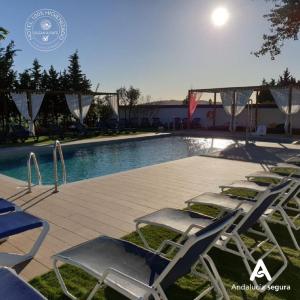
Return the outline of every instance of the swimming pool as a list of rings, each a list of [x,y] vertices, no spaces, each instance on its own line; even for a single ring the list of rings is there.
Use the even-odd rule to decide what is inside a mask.
[[[83,144],[70,147],[63,147],[63,150],[67,173],[67,182],[73,182],[89,178],[111,174],[141,167],[152,165],[196,155],[207,154],[224,148],[233,143],[231,140],[184,137],[169,136],[169,137],[156,138],[105,144],[97,143],[86,145]],[[27,169],[26,164],[28,153],[14,156],[11,155],[0,159],[0,173],[25,181],[27,180]],[[53,172],[52,151],[49,147],[46,152],[40,153],[36,152],[37,158],[39,163],[43,184],[53,184]],[[35,178],[35,173],[32,177]]]

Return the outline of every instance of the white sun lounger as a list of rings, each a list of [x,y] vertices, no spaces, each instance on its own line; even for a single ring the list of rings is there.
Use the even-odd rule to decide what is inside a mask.
[[[78,267],[97,279],[97,283],[86,299],[92,299],[99,288],[103,285],[109,286],[130,299],[137,300],[148,300],[153,298],[155,300],[168,300],[165,290],[179,278],[187,274],[191,273],[197,276],[203,277],[211,282],[211,286],[202,291],[194,300],[198,300],[213,290],[215,290],[218,299],[229,299],[227,294],[225,288],[220,285],[221,280],[211,258],[207,254],[211,247],[224,231],[231,226],[240,213],[239,209],[230,214],[212,223],[204,229],[198,229],[183,245],[170,241],[164,241],[156,252],[148,250],[126,241],[103,236],[66,250],[53,256],[54,268],[60,284],[65,294],[72,299],[77,299],[67,289],[57,265],[58,260],[59,261]],[[175,246],[179,250],[172,260],[167,259],[162,254],[162,252],[167,245]],[[201,264],[205,270],[205,274],[199,273],[196,267]]]
[[[277,251],[282,260],[282,265],[275,273],[270,281],[260,284],[254,279],[254,283],[259,291],[263,292],[276,280],[285,269],[287,265],[287,260],[281,248],[278,244],[266,221],[265,212],[269,208],[289,190],[291,190],[291,186],[294,181],[288,180],[276,186],[272,187],[268,190],[260,194],[257,200],[253,206],[235,226],[230,228],[215,244],[215,246],[225,251],[241,257],[243,261],[249,276],[253,273],[250,263],[256,264],[259,259],[263,259],[270,255],[272,252]],[[140,228],[142,225],[149,224],[166,228],[174,231],[180,234],[179,242],[183,241],[197,228],[204,228],[214,221],[214,218],[189,211],[182,211],[169,208],[163,209],[142,217],[135,220],[137,231],[146,247],[149,246],[147,241]],[[250,230],[264,237],[266,239],[253,248],[249,248],[240,236],[244,234]],[[267,241],[272,246],[259,257],[253,253],[260,249]],[[252,230],[252,226],[259,223],[263,231]],[[228,246],[229,241],[234,242],[238,250],[235,250]]]
[[[296,249],[300,251],[300,246],[294,233],[293,230],[297,231],[300,229],[300,225],[297,223],[300,217],[299,208],[298,210],[288,205],[291,199],[296,199],[297,202],[297,195],[300,190],[300,181],[293,181],[293,187],[291,187],[295,190],[291,193],[286,193],[280,200],[276,202],[264,213],[267,217],[267,221],[270,222],[280,224],[286,227],[290,235]],[[240,199],[230,196],[222,194],[212,193],[204,193],[187,201],[188,206],[190,207],[195,204],[206,205],[216,207],[221,209],[221,214],[223,210],[231,210],[239,208],[243,209],[243,211],[247,213],[255,204],[257,200],[258,202],[260,192],[256,197],[250,200]],[[281,215],[281,219],[274,217],[275,212],[277,212]],[[287,212],[290,210],[296,211],[297,214],[291,215]],[[300,202],[297,206],[300,207]]]

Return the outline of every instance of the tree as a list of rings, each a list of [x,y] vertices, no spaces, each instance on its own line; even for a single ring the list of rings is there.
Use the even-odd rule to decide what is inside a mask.
[[[132,86],[131,85],[129,89],[126,89],[126,87],[122,87],[116,92],[118,92],[120,96],[121,104],[124,106],[125,118],[127,121],[127,110],[128,112],[128,118],[130,122],[131,118],[132,109],[136,106],[141,95],[140,90],[135,88]]]
[[[272,79],[268,83],[266,79],[263,79],[262,84],[263,85],[267,87],[276,87],[274,86],[285,87],[291,85],[298,83],[297,82],[296,78],[291,75],[290,71],[286,68],[283,73],[284,74],[280,75],[278,80]],[[258,103],[274,103],[275,101],[269,89],[265,89],[265,90],[260,91],[258,95]]]
[[[37,90],[41,89],[42,69],[41,71],[42,66],[39,63],[37,59],[34,59],[33,64],[31,70],[31,89]]]
[[[13,69],[14,59],[16,52],[15,46],[13,41],[12,41],[4,48],[0,48],[0,88],[2,89],[6,89],[13,88],[16,78],[16,73]]]
[[[0,27],[0,41],[5,39],[9,32],[4,28],[2,27]]]
[[[59,122],[59,119],[65,120],[66,118],[70,117],[70,113],[67,106],[64,95],[60,94],[52,93],[52,91],[57,91],[62,89],[61,74],[56,71],[53,65],[51,65],[48,71],[44,70],[41,79],[41,87],[47,91],[44,98],[40,111],[43,126],[47,126],[49,119],[57,123]]]
[[[31,79],[30,69],[26,69],[21,73],[19,73],[19,77],[17,85],[18,90],[19,89],[31,89],[32,84]]]
[[[17,50],[15,48],[14,43],[12,40],[5,48],[1,47],[0,50],[0,89],[6,90],[11,89],[15,86],[16,78],[16,73],[13,69],[14,59]],[[8,93],[4,92],[0,92],[0,105],[1,121],[2,129],[4,132],[8,131],[11,116],[17,116],[17,111],[15,105],[10,101],[10,97]]]
[[[78,51],[77,51],[69,57],[68,76],[69,81],[68,86],[67,86],[69,90],[76,91],[88,92],[91,88],[91,84],[90,80],[87,79],[86,75],[82,73],[81,67],[79,63],[79,58]]]
[[[254,53],[258,57],[264,55],[268,53],[271,55],[271,59],[275,59],[275,57],[281,53],[281,49],[284,45],[284,41],[292,39],[298,40],[298,35],[300,28],[300,0],[271,0],[275,3],[275,7],[271,10],[269,14],[263,16],[270,22],[270,34],[263,34],[263,43],[260,49]]]
[[[279,77],[277,84],[277,86],[287,86],[296,84],[297,81],[296,80],[291,74],[288,69],[287,67],[286,69],[283,74],[283,75]]]
[[[70,85],[69,82],[69,76],[66,70],[64,70],[64,71],[60,73],[59,78],[60,85],[61,89],[65,91],[68,90],[69,90]]]

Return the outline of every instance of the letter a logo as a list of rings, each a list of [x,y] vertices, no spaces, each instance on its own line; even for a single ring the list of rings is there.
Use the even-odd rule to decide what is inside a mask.
[[[265,276],[269,282],[270,281],[272,280],[272,279],[269,272],[268,271],[262,259],[259,259],[251,275],[250,280],[253,281],[254,281],[255,278],[261,278]]]

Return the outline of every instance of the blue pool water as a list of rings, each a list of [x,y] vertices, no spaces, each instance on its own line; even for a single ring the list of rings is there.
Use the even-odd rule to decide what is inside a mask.
[[[214,151],[222,149],[233,142],[229,140],[183,137],[173,137],[167,137],[144,140],[123,142],[111,144],[106,144],[82,145],[73,147],[63,148],[64,155],[67,173],[67,182],[72,182],[94,177],[106,175],[141,167],[179,159],[195,155],[207,154]],[[28,153],[22,155],[14,156],[9,156],[0,159],[0,173],[25,181],[27,180],[27,169],[26,164]],[[46,153],[36,153],[41,171],[43,184],[53,184],[53,172],[52,151],[50,147]]]

